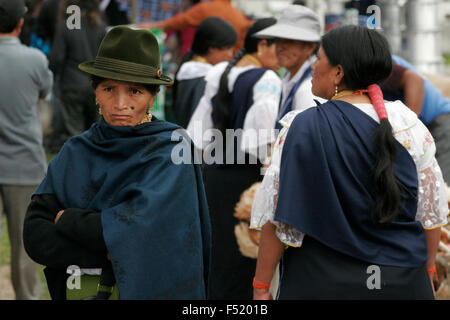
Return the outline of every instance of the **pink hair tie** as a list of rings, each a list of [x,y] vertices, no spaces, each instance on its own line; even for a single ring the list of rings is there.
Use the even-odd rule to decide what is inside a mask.
[[[380,120],[380,122],[383,118],[388,119],[388,117],[384,102],[383,95],[383,94],[379,86],[375,84],[374,84],[367,86],[369,97]]]

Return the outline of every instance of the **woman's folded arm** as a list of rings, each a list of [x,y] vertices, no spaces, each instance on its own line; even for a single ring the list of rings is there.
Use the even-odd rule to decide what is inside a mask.
[[[94,251],[99,247],[98,244],[86,246],[81,245],[79,241],[74,241],[72,236],[68,238],[68,225],[70,225],[71,219],[64,219],[62,224],[58,227],[54,220],[59,211],[64,209],[54,194],[42,194],[33,196],[24,221],[23,237],[25,249],[29,256],[38,263],[47,266],[57,268],[65,268],[70,265],[76,265],[82,268],[91,268],[100,267],[107,263],[106,252]],[[79,230],[74,230],[74,235],[79,234]],[[90,229],[86,229],[87,234]],[[81,227],[80,223],[77,227]],[[65,213],[70,214],[70,211]]]

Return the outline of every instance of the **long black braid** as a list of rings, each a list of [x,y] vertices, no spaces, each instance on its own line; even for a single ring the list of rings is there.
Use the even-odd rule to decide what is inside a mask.
[[[228,76],[231,70],[242,58],[246,54],[247,50],[245,48],[241,48],[234,56],[230,61],[224,71],[220,79],[219,88],[217,94],[211,99],[213,110],[213,114],[215,118],[215,127],[221,131],[225,137],[225,130],[226,130],[229,118],[229,105],[231,97],[231,94],[228,88]]]

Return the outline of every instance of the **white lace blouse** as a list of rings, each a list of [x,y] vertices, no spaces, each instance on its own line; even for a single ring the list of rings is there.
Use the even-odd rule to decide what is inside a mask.
[[[433,229],[447,224],[447,216],[449,212],[446,187],[441,170],[434,156],[436,149],[433,138],[428,130],[412,111],[400,101],[386,102],[386,109],[396,139],[408,150],[416,165],[418,176],[418,209],[416,215],[416,221],[420,221],[425,229]],[[283,147],[290,125],[296,116],[301,112],[296,110],[287,114],[279,121],[283,126],[272,149],[272,158],[263,180],[255,196],[252,208],[250,229],[260,229],[268,220],[277,227],[276,234],[280,241],[289,246],[300,247],[304,236],[302,232],[286,224],[274,220],[274,216],[278,197],[281,156]],[[378,122],[380,122],[372,104],[356,104],[354,105]]]

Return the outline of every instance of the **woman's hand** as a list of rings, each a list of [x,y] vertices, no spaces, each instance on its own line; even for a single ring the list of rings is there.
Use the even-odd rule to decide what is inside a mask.
[[[273,298],[269,290],[270,289],[262,289],[254,288],[253,291],[253,300],[273,300]]]
[[[434,283],[435,274],[429,274],[429,276],[430,280],[433,293],[434,297],[436,297],[436,293]]]
[[[64,212],[64,210],[60,210],[57,214],[55,218],[54,223],[56,224]]]

